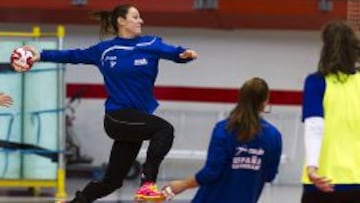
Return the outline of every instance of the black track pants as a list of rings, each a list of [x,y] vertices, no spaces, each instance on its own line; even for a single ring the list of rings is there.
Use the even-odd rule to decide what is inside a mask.
[[[90,182],[82,192],[85,197],[90,202],[107,195],[111,193],[122,186],[123,181],[130,168],[134,162],[144,140],[148,140],[150,141],[147,153],[147,157],[145,162],[143,165],[143,181],[156,181],[159,168],[162,161],[171,148],[174,137],[174,128],[170,123],[159,117],[141,112],[133,109],[123,109],[106,114],[104,120],[104,127],[107,134],[110,137],[114,140],[111,152],[108,167],[104,179],[99,182]]]
[[[327,193],[318,191],[307,191],[303,192],[302,197],[301,203],[360,203],[360,190],[355,190],[351,191],[339,191]]]

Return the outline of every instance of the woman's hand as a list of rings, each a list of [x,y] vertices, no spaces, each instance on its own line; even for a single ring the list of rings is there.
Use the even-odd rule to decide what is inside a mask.
[[[12,105],[13,101],[11,97],[3,93],[0,93],[0,106],[8,107]]]
[[[307,168],[307,173],[310,180],[320,191],[327,192],[333,192],[334,190],[334,186],[335,185],[331,184],[331,180],[325,177],[321,176],[320,177],[317,173],[317,167],[309,166]]]
[[[182,180],[174,180],[176,181],[172,181],[167,185],[163,188],[162,193],[166,198],[166,199],[170,200],[171,199],[176,195],[182,192],[187,189],[187,186],[186,181]]]
[[[171,181],[169,185],[168,186],[173,190],[171,191],[175,194],[178,194],[182,192],[187,189],[187,186],[186,181],[182,180],[174,180],[176,181]]]
[[[40,60],[40,53],[35,47],[26,45],[26,46],[23,47],[24,49],[31,52],[33,56],[32,58],[32,62],[36,62]]]
[[[182,59],[195,59],[197,58],[197,54],[194,50],[188,49],[184,51],[185,52],[180,53],[179,57]]]
[[[198,184],[195,178],[190,178],[188,179],[182,180],[178,180],[172,181],[163,188],[162,193],[168,200],[173,198],[176,195],[190,188],[198,187]]]

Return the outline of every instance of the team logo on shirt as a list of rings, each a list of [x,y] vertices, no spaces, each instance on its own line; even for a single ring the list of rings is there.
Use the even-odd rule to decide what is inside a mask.
[[[113,68],[116,64],[118,62],[114,61],[110,61],[110,67]]]
[[[134,66],[144,66],[148,64],[148,62],[146,58],[143,58],[139,59],[135,59],[134,62]]]
[[[113,68],[117,63],[117,56],[106,56],[104,60],[105,61],[109,61],[110,67]]]
[[[239,146],[241,147],[237,147],[232,162],[232,169],[242,169],[255,170],[259,170],[261,166],[262,159],[261,158],[264,154],[264,150],[260,148],[259,149],[253,148],[249,148],[246,146]]]

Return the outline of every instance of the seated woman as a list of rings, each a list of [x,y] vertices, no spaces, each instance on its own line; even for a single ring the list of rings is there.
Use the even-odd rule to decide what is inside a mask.
[[[240,90],[241,95],[236,106],[232,111],[229,117],[221,121],[216,124],[212,134],[205,166],[194,177],[183,180],[176,180],[169,183],[162,192],[167,198],[171,198],[189,188],[200,187],[191,203],[217,203],[221,202],[232,203],[257,203],[265,182],[271,182],[277,173],[282,149],[282,142],[281,135],[275,127],[261,117],[261,115],[269,101],[269,89],[267,84],[263,79],[257,78],[252,78],[244,83]]]

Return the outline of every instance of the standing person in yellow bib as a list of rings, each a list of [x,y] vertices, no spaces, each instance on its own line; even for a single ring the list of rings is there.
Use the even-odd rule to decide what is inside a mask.
[[[323,45],[317,71],[307,76],[304,87],[303,113],[305,145],[305,165],[302,180],[304,187],[301,203],[360,203],[360,73],[356,65],[360,58],[360,53],[359,40],[350,26],[343,22],[337,21],[326,24],[322,33],[322,37]]]

